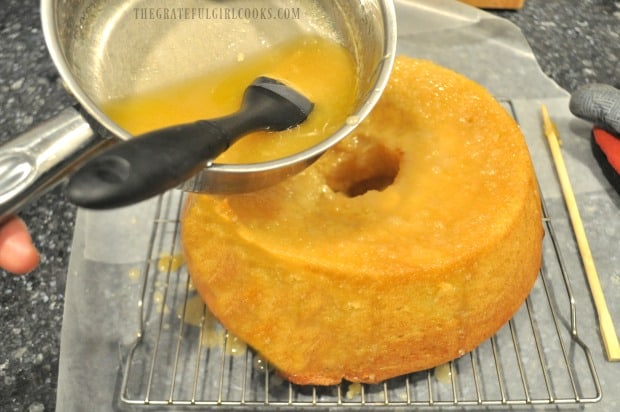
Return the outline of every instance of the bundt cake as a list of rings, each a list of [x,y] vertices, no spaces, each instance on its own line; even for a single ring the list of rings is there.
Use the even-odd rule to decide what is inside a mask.
[[[377,106],[357,130],[303,172],[275,186],[253,193],[227,196],[190,194],[182,218],[182,242],[192,282],[212,312],[229,330],[269,360],[284,377],[297,384],[333,385],[343,380],[372,383],[403,374],[433,367],[465,354],[494,334],[517,311],[533,286],[541,264],[542,222],[538,189],[528,150],[519,128],[502,106],[481,86],[452,71],[423,60],[398,57],[389,84]]]

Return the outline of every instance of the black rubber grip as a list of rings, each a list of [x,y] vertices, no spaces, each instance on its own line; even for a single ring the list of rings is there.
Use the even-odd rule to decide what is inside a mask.
[[[209,121],[200,121],[195,123],[161,129],[122,143],[115,145],[87,163],[74,174],[66,186],[66,193],[70,201],[79,206],[94,209],[104,209],[124,206],[144,200],[175,187],[195,174],[205,166],[205,161],[214,158],[228,148],[231,143],[230,135]]]

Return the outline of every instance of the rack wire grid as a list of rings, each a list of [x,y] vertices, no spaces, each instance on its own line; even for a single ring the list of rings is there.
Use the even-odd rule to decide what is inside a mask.
[[[590,351],[579,337],[576,321],[577,311],[569,278],[553,224],[543,197],[543,210],[546,233],[543,243],[543,264],[536,283],[525,303],[511,320],[491,338],[470,353],[437,368],[391,379],[379,384],[342,383],[331,387],[298,386],[285,381],[256,353],[227,332],[210,314],[193,290],[186,267],[174,259],[180,254],[178,234],[184,195],[173,190],[158,199],[149,247],[142,270],[142,292],[138,301],[139,319],[138,337],[124,355],[124,366],[119,379],[119,407],[126,410],[155,409],[302,409],[359,408],[393,410],[405,407],[424,406],[454,407],[581,404],[598,402],[603,395]]]

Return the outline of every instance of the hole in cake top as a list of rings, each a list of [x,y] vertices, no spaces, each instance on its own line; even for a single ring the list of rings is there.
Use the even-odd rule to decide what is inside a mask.
[[[342,193],[349,197],[360,196],[371,190],[382,191],[392,184],[399,172],[402,153],[397,150],[391,149],[379,143],[375,139],[357,135],[340,144],[332,153],[336,157],[328,163],[332,166],[325,175],[327,185],[335,192]]]

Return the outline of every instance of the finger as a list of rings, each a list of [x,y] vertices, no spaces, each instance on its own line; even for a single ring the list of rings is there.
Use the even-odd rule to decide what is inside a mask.
[[[39,261],[39,256],[38,252],[33,244],[32,239],[24,222],[19,218],[13,217],[0,228],[0,267],[10,272],[17,274],[23,274],[32,271],[37,265]]]

